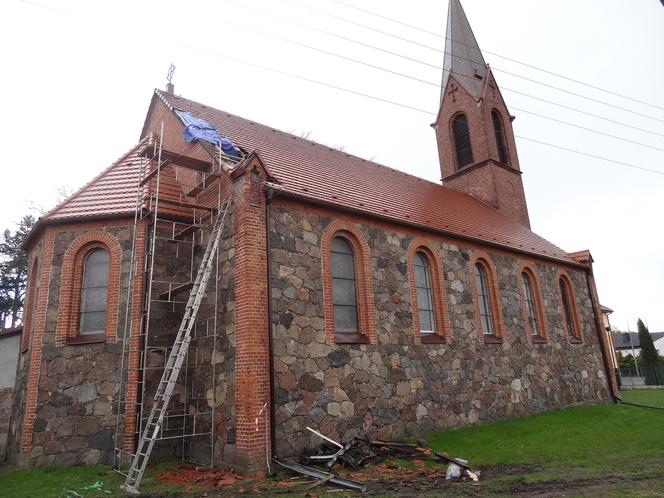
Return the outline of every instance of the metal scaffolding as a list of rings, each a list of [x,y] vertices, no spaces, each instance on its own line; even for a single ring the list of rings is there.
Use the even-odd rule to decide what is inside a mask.
[[[115,397],[114,412],[117,416],[115,434],[114,469],[127,477],[148,429],[155,429],[149,448],[157,453],[170,459],[177,454],[183,462],[207,467],[214,465],[214,413],[216,405],[216,376],[214,356],[217,348],[220,286],[219,241],[230,199],[223,199],[222,172],[235,166],[239,159],[225,155],[215,146],[213,159],[206,161],[169,152],[163,146],[164,126],[162,122],[160,134],[142,153],[137,187],[127,291],[118,392]],[[172,383],[158,426],[152,421],[153,407],[163,403],[164,379],[169,375],[178,381]],[[200,285],[202,266],[208,266],[210,282]],[[184,347],[181,338],[184,327],[189,329]],[[191,315],[192,301],[198,292],[198,303]],[[204,202],[191,201],[202,193],[206,196]],[[173,364],[181,354],[180,367],[175,371]]]

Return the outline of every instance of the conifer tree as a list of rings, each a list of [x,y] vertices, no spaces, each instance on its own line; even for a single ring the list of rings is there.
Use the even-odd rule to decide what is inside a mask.
[[[18,229],[14,232],[6,228],[0,241],[0,328],[19,326],[21,322],[23,302],[25,294],[28,262],[27,255],[22,249],[22,245],[35,222],[34,216],[26,215],[19,223]]]
[[[644,366],[659,363],[660,357],[654,345],[652,338],[648,329],[642,321],[641,319],[638,319],[637,325],[641,352],[640,357],[641,362]]]

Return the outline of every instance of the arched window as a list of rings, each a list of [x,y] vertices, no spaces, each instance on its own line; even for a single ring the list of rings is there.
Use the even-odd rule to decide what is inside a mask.
[[[84,265],[78,326],[79,335],[104,334],[106,317],[108,288],[109,264],[109,255],[104,249],[95,249],[86,256]]]
[[[337,218],[328,224],[321,238],[321,255],[323,271],[323,287],[326,339],[329,343],[370,343],[376,341],[375,307],[373,293],[370,252],[370,248],[364,235],[357,225]]]
[[[543,331],[540,326],[538,318],[537,307],[536,305],[532,279],[527,271],[523,271],[521,274],[523,285],[525,301],[525,309],[531,336],[536,337],[543,337]]]
[[[478,262],[475,265],[475,273],[476,285],[482,333],[489,336],[495,336],[494,323],[494,316],[492,302],[486,268],[482,263]]]
[[[359,333],[358,318],[358,309],[354,254],[351,245],[344,238],[337,236],[332,239],[330,250],[330,265],[332,280],[334,320],[335,331],[342,333]]]
[[[446,300],[444,296],[443,275],[437,256],[438,250],[429,240],[422,238],[415,238],[409,245],[407,255],[409,279],[411,288],[411,302],[413,322],[413,330],[415,341],[428,344],[438,344],[445,343],[449,338],[450,329],[445,308]]]
[[[415,284],[420,334],[434,334],[436,330],[436,324],[434,308],[433,290],[431,280],[431,273],[427,257],[421,251],[417,251],[413,258],[413,262],[415,277]]]
[[[457,165],[459,169],[469,164],[473,163],[473,157],[469,129],[467,119],[465,114],[459,114],[452,120],[452,128],[457,160]]]
[[[565,331],[569,339],[580,340],[580,336],[578,324],[576,318],[575,308],[573,300],[573,296],[570,284],[566,277],[562,276],[559,279],[559,285],[561,302],[563,310],[563,319]]]
[[[121,265],[122,259],[122,248],[116,237],[108,231],[92,230],[83,233],[72,242],[65,252],[62,262],[61,281],[55,339],[56,345],[92,343],[116,339],[118,325]]]
[[[494,110],[492,112],[492,118],[496,142],[498,153],[499,161],[507,166],[509,163],[509,158],[507,153],[507,149],[504,130],[503,123],[502,119],[498,111]]]

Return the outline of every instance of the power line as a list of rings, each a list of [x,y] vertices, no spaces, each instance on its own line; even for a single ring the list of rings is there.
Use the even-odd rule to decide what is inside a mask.
[[[585,156],[603,160],[612,163],[649,172],[657,174],[664,175],[664,171],[661,171],[633,164],[615,160],[602,156],[589,153],[542,141],[518,135],[515,135],[517,138],[531,142],[562,150]]]
[[[292,0],[281,0],[281,1],[331,18],[339,20],[343,22],[376,32],[414,45],[441,53],[444,52],[438,48],[422,43],[385,31],[339,16],[305,5],[299,3]]]
[[[294,40],[282,37],[276,34],[270,33],[248,26],[229,21],[225,21],[225,24],[235,26],[245,30],[249,30],[262,35],[294,45],[302,47],[351,62],[389,73],[398,76],[416,81],[425,84],[440,88],[439,84],[422,79],[403,73],[363,61],[321,48]]]
[[[435,114],[423,109],[393,101],[385,98],[375,96],[318,80],[262,65],[250,62],[206,49],[186,44],[182,44],[187,48],[232,61],[253,67],[283,75],[331,88],[348,93],[391,104],[400,107],[416,111],[422,113],[435,116]]]
[[[492,66],[492,69],[498,70],[500,72],[507,74],[544,86],[569,94],[594,102],[602,104],[610,107],[628,112],[650,119],[664,123],[664,119],[661,119],[626,108],[619,106],[574,92],[552,85],[536,80],[514,73],[501,69],[496,68]]]
[[[432,116],[437,115],[429,111],[381,97],[378,97],[324,82],[274,68],[257,64],[206,49],[188,45],[187,46],[191,49],[204,53],[263,70],[320,85],[337,90],[385,103],[415,111]],[[561,146],[519,135],[515,135],[515,137],[528,141],[570,152],[585,156],[603,160],[612,163],[653,173],[664,175],[664,171],[657,170],[633,164],[615,160],[601,156]]]
[[[664,107],[659,106],[651,103],[636,99],[632,97],[585,82],[515,59],[498,53],[487,50],[482,51],[486,53],[544,73],[604,92],[608,94],[620,97],[637,103],[655,108],[664,111]],[[375,12],[368,9],[361,8],[351,4],[338,0],[329,0],[335,3],[343,5],[346,7],[360,11],[382,19],[387,20],[445,40],[449,39],[448,37],[399,20]],[[455,40],[455,42],[464,45],[469,46],[468,44]]]
[[[440,88],[439,84],[403,73],[391,70],[387,68],[349,57],[308,44],[286,38],[248,26],[229,21],[225,23],[247,30],[278,40],[325,54],[358,64],[422,83],[433,87]],[[566,109],[610,122],[616,124],[659,136],[664,138],[664,135],[595,114],[584,111],[535,96],[505,87],[500,87],[504,90],[508,91]],[[620,137],[597,131],[554,118],[529,111],[510,106],[510,108],[565,124],[627,142],[661,151],[664,150],[657,147],[626,139]],[[451,74],[471,78],[475,76],[450,71],[441,67],[442,71],[447,71]]]
[[[512,106],[510,106],[511,109],[528,114],[569,126],[604,136],[629,143],[637,145],[659,151],[664,152],[664,148],[662,148],[639,142],[596,130],[555,118]]]
[[[659,133],[632,125],[596,114],[577,109],[569,106],[545,99],[519,91],[501,86],[501,89],[513,93],[537,100],[569,110],[599,119],[643,132],[658,136],[664,138],[664,134]]]
[[[230,3],[233,3],[241,8],[283,21],[312,31],[320,33],[358,45],[368,48],[426,66],[434,69],[441,70],[442,66],[437,65],[382,48],[351,38],[319,28],[276,14],[268,12],[231,0],[226,0]]]
[[[318,28],[275,14],[241,4],[231,0],[227,0],[243,8],[255,12],[318,32],[362,46],[439,70],[443,70],[442,66],[429,63],[419,59],[388,50],[351,38]],[[492,66],[492,69],[519,78],[553,89],[588,100],[593,102],[598,103],[643,117],[664,123],[664,119],[660,119],[643,113],[574,92],[515,73]],[[475,62],[470,59],[443,51],[436,49],[439,52],[461,60]],[[290,0],[281,0],[296,5],[300,5]],[[304,8],[311,10],[316,10],[310,7],[302,6]],[[337,17],[330,14],[325,13],[321,11],[322,14]],[[389,33],[384,33],[389,36],[396,36]],[[348,22],[354,24],[353,20]],[[457,43],[466,44],[454,41]]]
[[[267,71],[316,84],[355,95],[386,103],[432,116],[437,114],[420,108],[346,88],[277,69],[253,63],[209,50],[182,43],[182,45],[197,51]],[[515,135],[517,138],[566,151],[602,160],[624,166],[658,174],[664,175],[664,172],[653,169],[611,159],[602,156],[596,155],[526,137]],[[522,112],[529,113],[541,117],[577,127],[576,125],[566,122],[520,109],[516,109]],[[39,7],[51,9],[46,6],[37,3],[24,0],[18,0],[25,3]],[[589,131],[602,134],[614,138],[620,138],[590,129],[582,128]],[[659,150],[663,150],[636,142],[632,142]],[[71,15],[71,13],[62,11],[57,12]]]

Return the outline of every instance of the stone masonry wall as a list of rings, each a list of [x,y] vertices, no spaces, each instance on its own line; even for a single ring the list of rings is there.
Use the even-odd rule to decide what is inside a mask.
[[[64,229],[55,233],[51,275],[48,292],[48,305],[45,328],[41,345],[33,343],[32,347],[42,347],[42,352],[32,450],[26,463],[31,466],[111,463],[116,418],[112,411],[112,400],[118,389],[121,343],[112,338],[103,343],[56,346],[55,333],[58,314],[63,258],[66,250],[77,237],[86,231],[72,227],[69,231]],[[120,226],[105,229],[117,239],[122,249],[119,302],[118,310],[123,311],[125,306],[131,247],[131,226]],[[124,314],[120,313],[117,328],[118,337],[122,335],[124,327]]]
[[[24,349],[22,345],[18,358],[15,385],[13,397],[13,404],[11,409],[6,451],[6,459],[8,463],[15,465],[19,463],[19,449],[23,427],[26,399],[26,392],[28,380],[29,368],[29,354],[32,349]],[[36,243],[30,252],[28,257],[28,261],[33,261],[36,256],[41,262],[44,248],[44,243],[43,239]],[[28,333],[28,338],[31,342],[34,328],[34,318],[27,323],[31,330],[24,330],[23,335],[23,340]],[[33,283],[39,279],[31,279]],[[36,289],[32,289],[29,291],[34,293]],[[30,348],[33,347],[29,344],[25,344]]]
[[[9,428],[12,405],[14,390],[13,386],[9,388],[0,388],[0,462],[4,461]]]
[[[295,209],[294,204],[274,204],[270,224],[272,305],[277,455],[284,456],[298,454],[304,447],[318,443],[305,428],[310,426],[340,441],[359,435],[383,439],[397,439],[430,431],[565,407],[580,403],[597,403],[608,399],[607,382],[595,328],[591,303],[583,272],[569,268],[582,329],[583,343],[573,344],[564,336],[557,286],[557,268],[547,261],[530,264],[539,279],[548,332],[548,342],[538,343],[528,341],[517,277],[521,259],[514,255],[364,221],[354,220],[369,243],[376,311],[377,344],[336,344],[326,341],[321,262],[321,234],[336,214],[315,209]],[[420,344],[415,341],[412,325],[411,295],[406,262],[408,245],[417,236],[429,239],[443,268],[446,311],[451,328],[447,344]],[[475,249],[483,249],[495,265],[506,334],[502,343],[485,344],[476,328],[474,297],[469,262]]]

